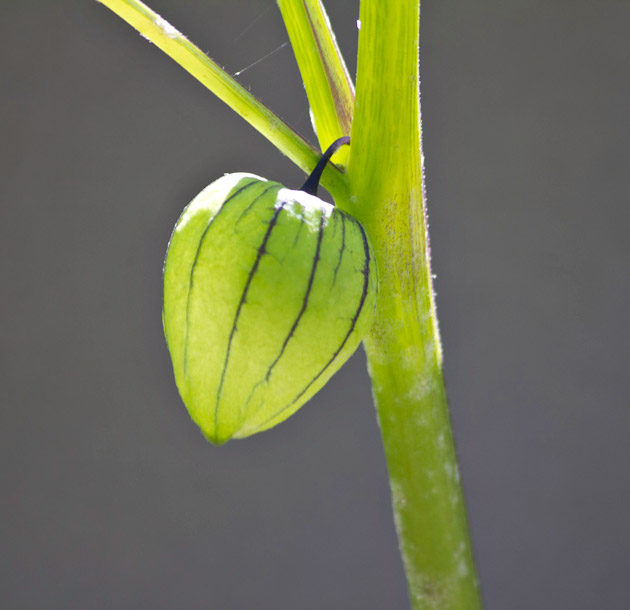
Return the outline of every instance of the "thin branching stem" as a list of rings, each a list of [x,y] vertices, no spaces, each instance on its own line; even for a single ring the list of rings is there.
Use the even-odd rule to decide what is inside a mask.
[[[275,114],[167,21],[138,0],[98,0],[136,29],[141,35],[154,44],[180,65],[248,122],[307,174],[315,167],[320,156],[318,151],[287,124]],[[332,165],[329,165],[322,178],[322,185],[336,197],[344,197],[347,187],[344,175]]]
[[[326,149],[335,140],[350,134],[354,104],[354,86],[339,48],[329,20],[321,0],[277,0],[298,64],[311,109],[313,125],[322,149]],[[335,156],[335,162],[345,165],[348,157],[348,149],[341,149]]]

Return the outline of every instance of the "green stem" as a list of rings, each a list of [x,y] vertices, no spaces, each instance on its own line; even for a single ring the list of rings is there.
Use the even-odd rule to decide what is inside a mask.
[[[323,151],[336,139],[350,134],[354,104],[354,87],[346,66],[339,49],[327,15],[320,0],[277,0],[301,74],[311,109],[314,127]],[[335,162],[343,166],[347,161],[348,153],[347,149],[341,149],[335,156]]]
[[[138,0],[98,0],[123,19],[185,69],[254,127],[307,174],[314,168],[321,154],[289,126],[263,104],[196,46],[159,15]],[[334,165],[329,165],[322,178],[322,185],[336,197],[346,198],[347,186],[345,177]]]
[[[481,607],[442,374],[442,357],[432,289],[423,187],[418,68],[418,46],[419,0],[361,0],[356,100],[348,174],[352,195],[352,212],[363,222],[372,241],[379,266],[379,293],[375,325],[364,341],[388,466],[396,525],[414,609],[476,610]]]

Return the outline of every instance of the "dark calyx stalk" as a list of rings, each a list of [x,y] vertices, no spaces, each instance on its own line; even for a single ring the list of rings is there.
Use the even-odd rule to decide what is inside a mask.
[[[323,154],[312,172],[309,176],[304,184],[299,190],[300,190],[316,197],[321,176],[326,165],[332,156],[341,146],[350,144],[350,138],[346,136],[334,141]]]

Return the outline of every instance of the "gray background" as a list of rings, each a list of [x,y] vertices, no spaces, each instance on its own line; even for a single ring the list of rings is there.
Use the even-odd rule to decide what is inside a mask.
[[[0,607],[4,609],[405,609],[407,595],[392,524],[385,468],[362,351],[295,417],[270,432],[216,449],[203,440],[178,398],[161,330],[161,266],[170,231],[183,206],[206,184],[228,171],[249,171],[298,186],[304,177],[260,136],[174,64],[96,1],[0,1],[0,124],[1,406]],[[630,603],[628,314],[630,310],[629,263],[630,5],[626,0],[570,1],[426,0],[421,10],[423,114],[434,269],[452,413],[486,610],[626,610]],[[152,5],[233,73],[250,64],[287,40],[273,1],[155,0]],[[287,46],[242,75],[241,80],[302,132],[311,135],[305,99],[291,50]],[[357,0],[330,0],[329,11],[352,73],[355,68]]]

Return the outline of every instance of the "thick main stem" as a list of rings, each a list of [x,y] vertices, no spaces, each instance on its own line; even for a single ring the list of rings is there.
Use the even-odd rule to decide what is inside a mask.
[[[441,350],[432,292],[423,186],[418,69],[419,0],[361,0],[357,87],[348,172],[355,216],[364,223],[372,241],[379,266],[379,293],[375,325],[364,343],[367,355],[390,477],[394,514],[413,607],[418,610],[476,610],[481,608],[442,374]]]

